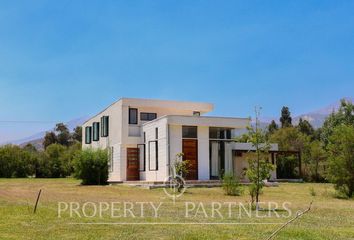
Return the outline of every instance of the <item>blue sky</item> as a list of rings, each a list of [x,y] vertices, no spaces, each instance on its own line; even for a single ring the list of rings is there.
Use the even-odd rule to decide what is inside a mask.
[[[23,137],[52,126],[55,121],[66,121],[79,117],[94,114],[122,96],[211,102],[215,104],[213,115],[246,117],[252,115],[254,106],[259,105],[263,106],[262,116],[278,116],[282,105],[289,106],[294,115],[310,111],[325,106],[343,97],[352,97],[354,92],[354,1],[197,1],[166,0],[156,1],[81,1],[72,0],[53,1],[0,1],[0,142]],[[6,120],[19,121],[50,121],[50,123],[5,123]]]

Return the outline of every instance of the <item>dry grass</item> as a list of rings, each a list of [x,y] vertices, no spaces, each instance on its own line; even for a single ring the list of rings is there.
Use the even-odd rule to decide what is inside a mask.
[[[71,222],[128,222],[132,223],[141,222],[179,222],[184,223],[207,222],[237,222],[241,223],[250,222],[284,222],[288,219],[274,217],[275,215],[261,219],[254,217],[250,218],[246,217],[240,218],[234,216],[230,218],[205,218],[201,213],[195,217],[185,218],[185,202],[202,202],[206,208],[206,212],[210,215],[212,202],[236,202],[246,204],[249,200],[248,194],[238,197],[225,196],[220,188],[199,188],[189,189],[174,205],[170,198],[166,197],[162,189],[149,190],[120,185],[110,186],[80,186],[78,181],[71,179],[0,179],[0,239],[263,239],[279,225],[162,225],[70,225]],[[282,231],[275,239],[349,239],[354,238],[354,201],[333,198],[334,192],[330,184],[294,184],[282,184],[278,187],[264,189],[264,193],[261,197],[261,201],[274,201],[280,204],[286,201],[290,202],[293,213],[306,208],[310,201],[314,200],[313,209],[306,215]],[[75,201],[82,203],[89,201],[97,203],[102,202],[164,202],[161,208],[159,218],[152,218],[149,210],[144,218],[110,218],[108,213],[102,217],[86,218],[71,217],[65,213],[62,218],[58,218],[57,210],[58,202],[72,202]],[[37,214],[32,214],[33,206],[39,189],[43,190]],[[311,187],[316,192],[316,196],[312,196]],[[222,213],[226,215],[227,209],[223,208]],[[138,216],[139,210],[134,211]]]

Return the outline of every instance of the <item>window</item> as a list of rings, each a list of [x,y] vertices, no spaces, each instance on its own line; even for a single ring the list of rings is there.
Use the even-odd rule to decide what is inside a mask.
[[[85,144],[90,144],[92,139],[92,127],[88,126],[89,127],[85,127]]]
[[[149,170],[152,171],[157,171],[158,169],[158,141],[150,141],[148,144],[149,152],[148,157],[149,155]]]
[[[221,128],[214,127],[210,127],[209,130],[209,138],[212,139],[231,139],[231,129]]]
[[[109,160],[109,164],[108,168],[109,166],[109,171],[112,172],[113,170],[113,162],[114,156],[113,158],[114,154],[114,149],[112,146],[110,149],[110,154],[109,158],[110,162]]]
[[[155,113],[151,113],[141,112],[140,115],[140,120],[143,121],[149,121],[153,120],[157,118],[157,114]]]
[[[108,137],[109,133],[109,116],[105,116],[101,117],[101,137]]]
[[[129,108],[129,124],[137,124],[138,122],[138,109],[134,108]]]
[[[200,116],[201,115],[199,111],[193,111],[193,116]]]
[[[155,128],[155,138],[157,141],[158,137],[158,128]]]
[[[139,171],[145,171],[145,144],[139,144],[137,145],[139,149]]]
[[[93,141],[98,141],[99,139],[99,122],[94,122],[93,125]]]
[[[182,126],[182,137],[185,138],[197,138],[197,127],[195,126]]]

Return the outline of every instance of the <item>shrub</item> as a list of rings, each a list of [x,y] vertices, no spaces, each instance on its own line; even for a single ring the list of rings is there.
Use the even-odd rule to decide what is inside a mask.
[[[334,183],[337,190],[342,194],[349,198],[354,196],[354,126],[341,125],[333,129],[332,135],[330,135],[328,147],[329,151],[329,170],[328,175],[330,180]]]
[[[222,180],[222,187],[226,195],[235,196],[240,196],[242,193],[242,188],[238,178],[236,178],[233,174],[229,173],[225,173]]]
[[[78,152],[75,154],[73,162],[74,162],[74,176],[77,178],[82,180],[82,185],[103,185],[107,184],[108,176],[108,154],[106,150],[101,150],[99,149],[95,150],[91,149],[87,149]]]
[[[0,148],[0,177],[4,177],[8,178],[15,177],[26,177],[34,174],[33,156],[27,151],[17,146],[13,145],[6,145],[1,147]]]

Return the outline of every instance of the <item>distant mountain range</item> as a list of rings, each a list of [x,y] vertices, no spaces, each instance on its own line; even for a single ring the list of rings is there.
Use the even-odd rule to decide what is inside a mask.
[[[325,120],[333,111],[337,111],[340,105],[340,99],[338,101],[320,109],[294,117],[293,118],[293,124],[297,124],[300,118],[305,119],[311,123],[316,129],[322,126]],[[38,133],[25,138],[10,142],[13,144],[16,144],[22,146],[26,145],[27,143],[31,143],[41,150],[42,146],[43,138],[46,132],[52,129],[48,129]],[[71,131],[77,126],[81,126],[89,117],[85,116],[83,117],[77,118],[65,123]],[[260,120],[260,128],[266,128],[273,119],[279,124],[279,117],[276,118],[268,117]],[[348,101],[354,102],[354,98],[344,98]],[[244,133],[242,131],[236,134]]]
[[[300,117],[301,119],[309,121],[314,128],[318,128],[322,126],[326,118],[334,111],[338,111],[338,110],[340,106],[340,100],[337,101],[323,108],[307,113],[299,115],[300,116],[293,117],[293,121],[292,121],[294,125],[298,124]],[[278,118],[266,118],[261,120],[261,126],[268,125],[271,121],[273,119],[278,123],[279,123],[279,116]],[[354,98],[351,98],[348,97],[344,98],[347,101],[354,102]]]

